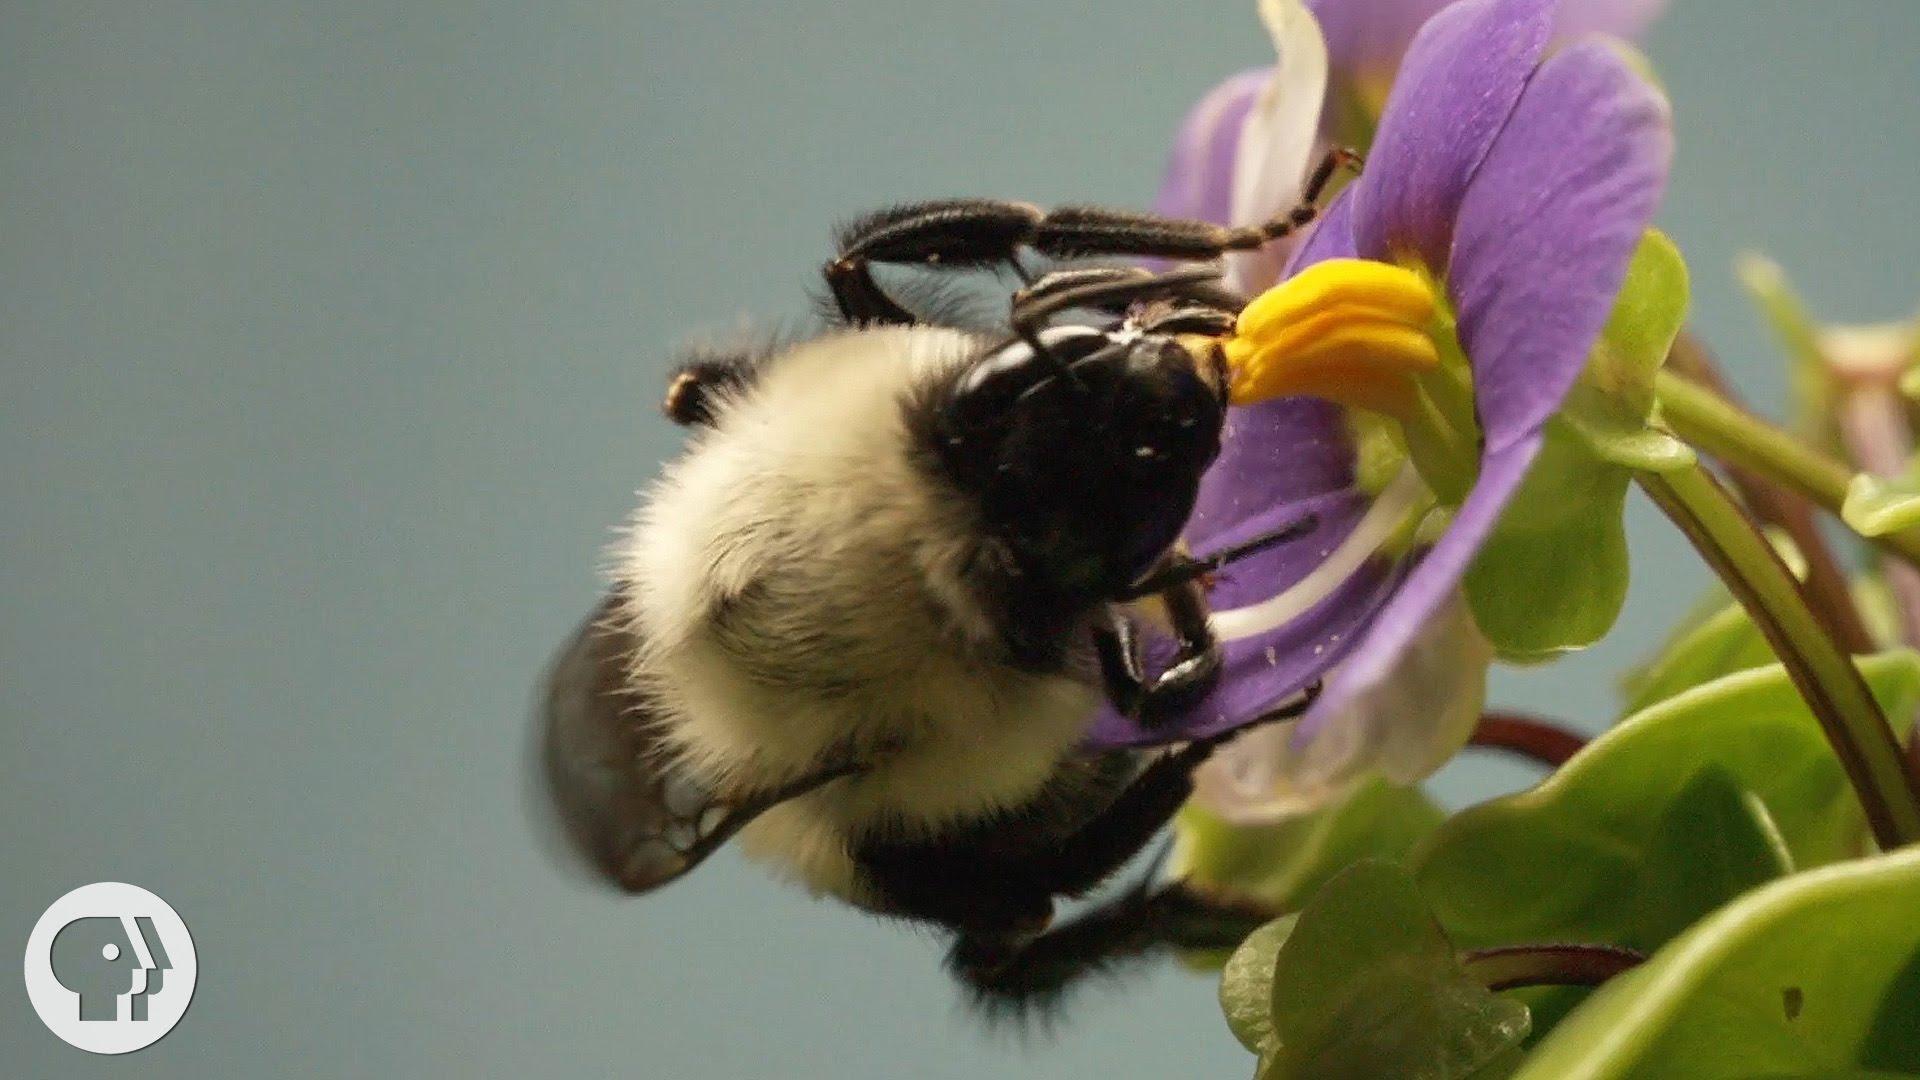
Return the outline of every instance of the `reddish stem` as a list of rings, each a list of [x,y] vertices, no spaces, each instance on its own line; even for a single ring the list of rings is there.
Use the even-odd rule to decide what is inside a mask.
[[[1470,951],[1462,957],[1469,974],[1493,991],[1545,985],[1596,986],[1645,961],[1645,955],[1633,949],[1608,945],[1557,944],[1512,946]]]
[[[1586,745],[1585,738],[1563,727],[1540,718],[1518,713],[1497,711],[1483,713],[1469,741],[1469,745],[1507,751],[1554,768],[1563,764]]]

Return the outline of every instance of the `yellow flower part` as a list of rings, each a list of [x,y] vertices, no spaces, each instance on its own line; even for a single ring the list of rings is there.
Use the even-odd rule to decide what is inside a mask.
[[[1244,405],[1284,396],[1310,395],[1406,420],[1419,400],[1410,376],[1438,367],[1439,355],[1429,332],[1437,304],[1428,282],[1414,271],[1371,260],[1337,259],[1318,263],[1256,297],[1241,314],[1234,333],[1221,343],[1231,372],[1231,402]]]

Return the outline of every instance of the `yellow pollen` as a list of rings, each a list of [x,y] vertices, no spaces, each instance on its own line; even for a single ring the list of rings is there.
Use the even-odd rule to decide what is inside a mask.
[[[1221,343],[1231,374],[1230,401],[1243,405],[1285,396],[1309,395],[1406,419],[1417,404],[1417,393],[1410,376],[1438,367],[1439,356],[1428,330],[1436,309],[1434,294],[1420,274],[1389,264],[1362,259],[1337,259],[1318,263],[1254,298],[1239,317],[1235,331]]]

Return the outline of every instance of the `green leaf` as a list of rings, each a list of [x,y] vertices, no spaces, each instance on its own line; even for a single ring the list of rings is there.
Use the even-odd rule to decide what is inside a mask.
[[[1762,1072],[1753,1076],[1743,1076],[1742,1080],[1915,1080],[1920,1072],[1886,1072],[1877,1068],[1817,1068],[1811,1072]]]
[[[1271,825],[1245,826],[1230,824],[1190,801],[1175,821],[1179,842],[1173,861],[1173,871],[1188,883],[1260,902],[1276,911],[1298,910],[1332,875],[1368,856],[1402,858],[1437,828],[1446,815],[1417,788],[1401,787],[1375,776],[1358,784],[1344,798],[1328,807]]]
[[[1222,970],[1219,999],[1229,1027],[1241,1044],[1253,1053],[1265,1055],[1278,1045],[1272,1022],[1271,997],[1277,953],[1292,931],[1298,915],[1287,915],[1269,922],[1253,932],[1233,951]]]
[[[1365,860],[1334,877],[1316,894],[1277,953],[1271,1000],[1272,1029],[1278,1041],[1259,1074],[1262,1080],[1398,1077],[1413,1080],[1449,1080],[1473,1076],[1510,1052],[1528,1032],[1526,1007],[1495,995],[1466,974],[1451,944],[1432,919],[1406,869],[1385,860]]]
[[[1848,526],[1864,537],[1874,537],[1898,532],[1920,525],[1920,477],[1912,474],[1895,478],[1883,478],[1863,473],[1854,476],[1848,488],[1840,515]]]
[[[1707,914],[1751,889],[1793,872],[1792,855],[1764,803],[1726,768],[1711,762],[1696,772],[1665,809],[1647,846],[1634,895],[1634,932],[1626,942],[1644,948],[1664,943]]]
[[[1530,791],[1469,808],[1447,821],[1415,859],[1416,874],[1436,916],[1463,949],[1535,941],[1588,941],[1651,947],[1671,928],[1648,922],[1639,897],[1658,880],[1675,895],[1699,896],[1699,885],[1689,885],[1688,814],[1710,812],[1725,830],[1743,816],[1728,806],[1730,790],[1755,796],[1771,820],[1771,829],[1753,814],[1751,826],[1776,833],[1793,864],[1807,868],[1857,855],[1866,836],[1862,810],[1822,732],[1782,668],[1775,665],[1725,676],[1637,713],[1598,738],[1553,775]],[[1920,656],[1901,650],[1858,659],[1862,674],[1889,717],[1904,729],[1920,704]],[[1736,846],[1748,854],[1722,853],[1734,863],[1753,858],[1757,843],[1750,828]],[[1718,780],[1696,779],[1708,768],[1725,774]]]
[[[1654,380],[1683,322],[1689,295],[1686,266],[1672,242],[1656,230],[1648,230],[1632,261],[1622,290],[1581,377],[1557,415],[1546,424],[1544,448],[1465,577],[1465,587],[1476,621],[1504,660],[1526,663],[1592,644],[1612,627],[1624,602],[1629,579],[1623,516],[1625,492],[1635,470],[1668,471],[1693,465],[1695,457],[1690,449],[1649,423],[1654,410]]]
[[[1850,1076],[1920,1071],[1920,898],[1920,846],[1877,857],[1843,863],[1777,881],[1728,905],[1669,944],[1642,966],[1607,983],[1545,1038],[1516,1075],[1516,1080],[1716,1080],[1785,1075]]]
[[[1689,614],[1681,619],[1658,653],[1631,670],[1620,681],[1625,713],[1634,713],[1691,688],[1733,672],[1766,666],[1777,659],[1745,609],[1731,598],[1723,586],[1715,584]],[[1850,586],[1852,598],[1873,640],[1883,648],[1898,646],[1901,637],[1899,612],[1883,581],[1874,572],[1855,576]],[[1768,534],[1775,547],[1798,578],[1805,579],[1805,557],[1784,535]]]
[[[1659,655],[1624,680],[1628,713],[1636,712],[1695,687],[1734,672],[1767,666],[1776,659],[1764,637],[1738,602],[1725,602],[1721,591],[1723,607],[1677,634]]]

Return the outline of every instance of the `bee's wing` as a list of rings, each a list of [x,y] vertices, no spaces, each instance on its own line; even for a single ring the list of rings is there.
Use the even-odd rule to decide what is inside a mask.
[[[675,766],[663,750],[645,700],[630,688],[630,661],[640,641],[615,620],[617,597],[608,597],[565,646],[549,671],[540,722],[539,783],[570,848],[587,861],[594,874],[629,892],[647,892],[677,878],[699,863],[753,818],[778,803],[857,770],[851,766],[830,768],[769,791],[725,798]]]

